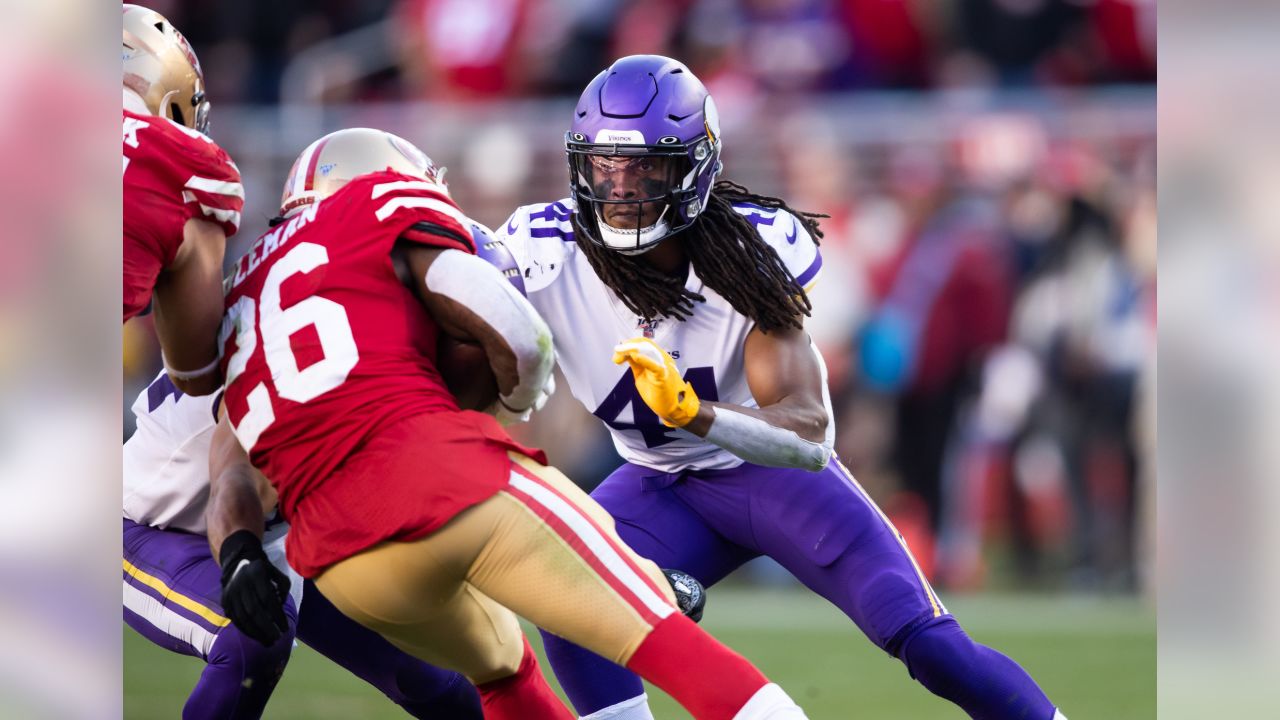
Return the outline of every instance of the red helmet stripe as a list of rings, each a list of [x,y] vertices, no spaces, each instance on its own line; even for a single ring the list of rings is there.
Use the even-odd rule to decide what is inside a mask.
[[[329,140],[328,136],[320,141],[313,152],[306,170],[305,179],[304,191],[309,191],[314,189],[314,180],[319,158],[325,145]]]

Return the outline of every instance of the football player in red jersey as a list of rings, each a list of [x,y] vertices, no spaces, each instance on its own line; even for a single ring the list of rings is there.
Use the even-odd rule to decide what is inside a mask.
[[[662,572],[621,543],[607,514],[536,451],[513,442],[493,414],[459,409],[433,364],[440,332],[483,345],[500,389],[494,415],[522,420],[538,405],[555,361],[548,326],[500,272],[475,255],[477,240],[489,234],[455,207],[437,169],[421,151],[394,135],[371,129],[346,129],[321,138],[302,152],[286,184],[280,221],[239,260],[229,284],[223,325],[226,425],[277,491],[279,509],[292,527],[287,543],[288,561],[343,612],[422,660],[458,670],[479,687],[486,718],[531,720],[574,717],[549,689],[516,620],[516,614],[626,666],[670,693],[699,719],[804,718],[803,713],[779,687],[680,614]],[[234,519],[210,517],[211,537],[224,570],[224,588],[257,600],[233,604],[232,621],[249,625],[281,597],[268,576],[247,574],[260,550],[261,508],[250,497]]]
[[[207,135],[209,102],[205,98],[200,63],[184,37],[161,15],[142,6],[123,5],[123,192],[124,196],[123,251],[123,317],[125,321],[143,311],[151,301],[166,368],[178,389],[197,396],[213,392],[221,386],[217,352],[217,333],[222,314],[221,275],[226,239],[237,231],[244,197],[239,172],[232,160]]]

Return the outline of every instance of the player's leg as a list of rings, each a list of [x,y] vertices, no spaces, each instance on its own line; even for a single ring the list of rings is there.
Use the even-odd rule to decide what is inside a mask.
[[[612,518],[563,474],[525,458],[516,457],[511,484],[499,497],[510,501],[513,510],[498,528],[470,577],[478,588],[532,622],[650,680],[699,718],[804,717],[792,701],[745,660],[703,632],[672,605],[673,592],[655,563],[640,557],[617,537]],[[699,666],[691,672],[690,659]]]
[[[761,548],[812,589],[842,609],[875,644],[905,662],[912,676],[933,693],[953,702],[978,720],[1051,720],[1056,709],[1030,676],[1011,659],[971,641],[947,612],[911,556],[902,537],[846,469],[835,459],[820,473],[764,468],[746,468],[754,492],[751,505],[752,525]]]
[[[479,697],[473,685],[458,673],[433,666],[400,650],[379,635],[342,614],[307,580],[304,600],[299,613],[297,639],[376,688],[415,718],[448,718],[452,720],[479,719],[482,715]]]
[[[592,492],[591,497],[612,517],[617,534],[633,551],[661,567],[678,568],[689,573],[706,586],[716,582],[754,556],[752,552],[729,542],[709,528],[703,520],[668,489],[651,486],[645,478],[652,470],[625,463]],[[544,647],[549,661],[567,695],[581,717],[616,720],[649,720],[653,717],[648,708],[642,681],[631,671],[592,652],[543,630]]]
[[[935,694],[951,701],[977,720],[1003,720],[1015,718],[1066,720],[1065,716],[1055,708],[1029,674],[1012,659],[993,649],[971,640],[952,615],[946,615],[923,626],[907,637],[898,653],[899,658],[906,664],[911,676]]]
[[[162,648],[200,658],[207,663],[183,710],[183,718],[260,718],[289,658],[297,616],[292,598],[287,601],[285,609],[291,630],[269,647],[242,634],[227,620],[220,605],[220,569],[213,560],[203,536],[159,530],[124,520],[124,617],[129,626]]]
[[[493,498],[459,514],[438,531],[419,541],[383,543],[329,567],[315,579],[315,587],[345,615],[383,636],[394,646],[420,660],[459,672],[477,686],[485,718],[489,720],[565,720],[572,716],[548,686],[514,614],[480,592],[466,580],[466,574],[486,540],[493,502]]]
[[[508,488],[464,512],[427,538],[411,542],[386,543],[332,566],[317,578],[316,585],[346,614],[383,634],[403,649],[427,661],[456,668],[480,685],[487,717],[520,718],[561,717],[550,708],[516,700],[534,687],[524,670],[542,680],[508,606],[525,617],[639,672],[675,697],[698,717],[717,720],[804,717],[786,695],[745,661],[710,638],[673,607],[670,591],[656,566],[635,556],[604,524],[609,518],[563,476],[539,465],[533,471],[512,467]],[[698,672],[691,672],[690,658],[696,659]]]

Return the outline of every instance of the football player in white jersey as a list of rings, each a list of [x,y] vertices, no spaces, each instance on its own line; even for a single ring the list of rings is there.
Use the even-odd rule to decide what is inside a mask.
[[[806,292],[821,268],[817,215],[793,212],[779,199],[756,195],[719,177],[722,140],[715,105],[700,81],[681,63],[658,55],[621,58],[592,81],[582,95],[566,138],[572,197],[518,209],[497,233],[517,268],[519,284],[553,330],[557,356],[573,395],[608,426],[625,463],[591,494],[616,520],[619,535],[637,552],[664,567],[680,567],[709,587],[751,558],[767,554],[847,614],[874,643],[903,662],[914,679],[976,718],[1040,720],[1062,717],[1031,677],[1011,659],[971,640],[939,600],[892,525],[832,453],[834,431],[823,360],[803,329],[810,307]],[[553,668],[578,712],[587,718],[651,719],[640,680],[627,671],[555,636],[543,635]]]
[[[184,707],[183,718],[259,718],[287,663],[295,637],[383,692],[414,718],[482,718],[479,697],[471,683],[458,674],[431,666],[398,650],[377,635],[339,613],[321,594],[308,587],[283,559],[287,524],[271,520],[258,536],[217,539],[223,561],[221,569],[211,554],[205,518],[210,498],[210,473],[223,478],[257,476],[234,437],[214,439],[221,394],[199,397],[184,395],[163,372],[133,403],[138,428],[124,446],[123,579],[124,618],[128,625],[161,648],[202,659],[207,665]],[[285,592],[289,595],[283,602],[263,603],[270,619],[253,625],[230,621],[232,605],[256,602],[257,593]],[[235,492],[224,492],[221,504],[232,503]],[[262,512],[257,492],[249,500]],[[229,581],[225,594],[220,584],[223,574]],[[255,618],[254,612],[237,616]]]

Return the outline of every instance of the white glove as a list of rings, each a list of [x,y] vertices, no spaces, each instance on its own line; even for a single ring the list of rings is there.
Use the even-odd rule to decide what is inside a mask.
[[[554,373],[549,373],[532,406],[522,410],[515,410],[506,405],[501,397],[486,411],[497,419],[501,425],[505,427],[520,423],[527,422],[533,413],[543,408],[555,390]]]

